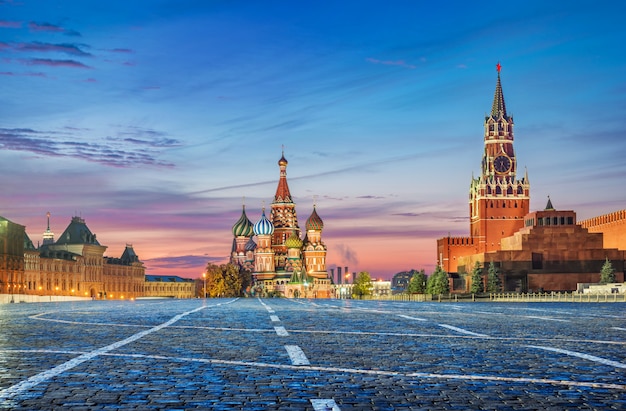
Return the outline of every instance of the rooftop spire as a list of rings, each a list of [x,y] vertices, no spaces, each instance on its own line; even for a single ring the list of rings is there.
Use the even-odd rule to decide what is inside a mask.
[[[500,76],[501,66],[499,62],[496,66],[498,74],[497,79],[496,89],[494,94],[494,98],[492,106],[491,117],[498,118],[501,113],[504,118],[508,118],[504,99],[501,84]]]
[[[281,158],[278,163],[280,170],[280,177],[274,200],[275,203],[290,203],[292,202],[286,176],[286,168],[288,163],[284,156],[284,145]]]
[[[47,245],[55,243],[54,242],[54,234],[50,229],[50,216],[51,216],[50,212],[47,212],[46,217],[47,215],[47,228],[45,232],[43,234],[43,245]]]

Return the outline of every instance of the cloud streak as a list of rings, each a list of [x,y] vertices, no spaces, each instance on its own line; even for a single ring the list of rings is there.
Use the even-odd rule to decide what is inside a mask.
[[[50,59],[34,58],[32,59],[18,59],[23,64],[31,66],[40,66],[61,67],[65,67],[85,69],[89,69],[93,68],[74,60],[58,60]]]
[[[62,33],[69,36],[81,36],[81,34],[74,30],[67,29],[61,26],[53,24],[46,22],[35,22],[31,21],[28,25],[29,29],[34,32],[45,32]]]
[[[0,128],[0,147],[7,150],[31,152],[35,154],[52,157],[63,157],[79,159],[114,167],[135,167],[141,165],[146,165],[160,167],[174,167],[171,163],[165,162],[159,159],[160,149],[179,144],[177,140],[167,139],[155,142],[137,140],[132,142],[132,146],[127,146],[119,143],[123,139],[106,139],[102,142],[92,142],[80,141],[82,137],[80,134],[76,135],[65,136],[53,131],[43,132],[28,128],[16,128],[12,129]]]
[[[90,57],[93,55],[80,49],[88,46],[81,44],[66,43],[58,44],[39,42],[31,42],[29,43],[19,43],[12,45],[13,50],[20,52],[58,52],[71,55],[85,57]]]

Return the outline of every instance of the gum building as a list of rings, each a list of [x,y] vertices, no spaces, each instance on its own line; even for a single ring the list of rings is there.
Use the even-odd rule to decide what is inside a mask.
[[[498,73],[491,111],[484,121],[484,149],[481,165],[481,174],[471,180],[469,193],[470,237],[445,237],[437,240],[437,262],[449,275],[451,289],[455,292],[469,292],[471,272],[476,262],[481,264],[485,281],[488,265],[492,262],[498,268],[504,291],[528,292],[533,291],[575,291],[578,283],[591,283],[599,281],[601,268],[606,259],[610,260],[616,272],[616,281],[624,281],[625,236],[624,231],[626,217],[623,211],[585,221],[577,225],[575,212],[570,210],[555,210],[549,198],[544,210],[530,212],[530,185],[527,170],[522,178],[518,178],[518,163],[514,149],[513,117],[508,115],[501,83],[499,63]]]
[[[44,234],[41,246],[35,247],[25,231],[25,227],[0,217],[0,280],[1,294],[12,294],[17,302],[20,295],[91,297],[97,299],[108,299],[133,298],[144,296],[145,269],[131,245],[127,244],[120,258],[113,258],[104,256],[107,246],[102,246],[81,217],[73,217],[61,236],[55,242],[54,235],[50,229],[50,214],[48,213],[48,226]]]

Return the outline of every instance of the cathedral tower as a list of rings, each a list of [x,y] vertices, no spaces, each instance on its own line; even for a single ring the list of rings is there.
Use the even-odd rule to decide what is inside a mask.
[[[513,117],[507,114],[501,83],[500,74],[501,67],[498,62],[497,69],[498,75],[491,113],[485,117],[484,128],[484,152],[482,160],[481,175],[471,180],[469,201],[470,217],[470,235],[478,246],[478,251],[487,252],[499,249],[501,238],[510,236],[524,226],[524,216],[529,212],[530,194],[530,187],[527,174],[521,179],[517,179],[517,161],[513,145],[514,139],[513,129],[514,125]]]
[[[306,269],[309,276],[320,279],[327,278],[326,265],[326,257],[327,249],[326,245],[322,242],[321,235],[323,228],[323,222],[317,213],[314,205],[312,215],[306,220],[306,234],[303,251],[303,256]]]
[[[288,163],[284,156],[284,150],[278,163],[280,170],[280,177],[274,200],[271,205],[270,219],[274,227],[272,242],[272,247],[275,254],[275,261],[276,271],[285,271],[287,256],[287,250],[286,241],[294,231],[299,238],[300,230],[298,224],[295,204],[292,200],[287,181],[286,170]]]
[[[259,280],[272,279],[276,276],[274,258],[275,254],[272,245],[272,234],[274,233],[275,229],[272,223],[267,218],[265,214],[265,208],[263,208],[262,217],[253,225],[254,234],[256,234],[258,241],[258,245],[255,250],[254,271],[254,277]]]

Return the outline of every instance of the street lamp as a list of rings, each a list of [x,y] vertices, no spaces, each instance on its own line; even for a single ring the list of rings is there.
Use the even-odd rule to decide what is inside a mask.
[[[204,282],[203,294],[203,298],[206,299],[206,279],[207,275],[205,271],[202,275]]]

